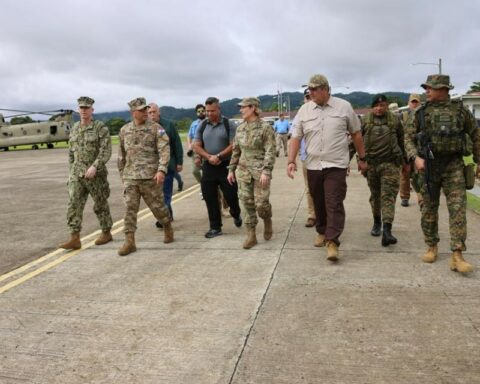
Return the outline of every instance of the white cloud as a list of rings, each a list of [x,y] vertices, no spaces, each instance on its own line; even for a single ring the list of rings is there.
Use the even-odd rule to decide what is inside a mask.
[[[478,65],[480,53],[476,47],[480,28],[476,19],[480,10],[480,3],[464,0],[449,2],[408,0],[395,3],[376,0],[351,1],[341,0],[291,2],[284,0],[186,1],[161,1],[139,0],[135,2],[106,0],[64,1],[2,0],[2,32],[0,36],[0,79],[2,86],[0,106],[18,109],[50,109],[74,107],[76,98],[85,94],[96,98],[96,111],[124,110],[129,99],[142,95],[163,105],[190,107],[212,95],[225,99],[250,95],[273,94],[279,88],[285,91],[295,91],[314,73],[325,73],[337,92],[348,92],[340,86],[350,86],[349,91],[418,91],[427,74],[438,71],[435,65],[410,65],[416,62],[436,63],[442,57],[444,72],[450,74],[457,91],[466,91],[473,81],[478,81]]]

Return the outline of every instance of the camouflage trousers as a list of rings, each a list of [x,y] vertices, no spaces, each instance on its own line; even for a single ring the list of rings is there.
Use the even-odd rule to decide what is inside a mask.
[[[374,217],[382,217],[382,221],[385,223],[393,223],[395,212],[395,203],[397,195],[399,191],[400,175],[400,166],[399,166],[392,162],[385,162],[373,165],[369,163],[367,174],[367,181],[371,193],[369,201],[372,209],[372,213]]]
[[[163,189],[163,184],[158,184],[153,180],[124,180],[124,200],[126,208],[126,211],[124,219],[124,232],[135,232],[137,228],[137,216],[140,204],[140,200],[142,197],[156,219],[163,224],[165,224],[171,221],[170,214],[164,200]]]
[[[422,194],[424,198],[424,203],[422,210],[421,224],[424,235],[425,243],[430,246],[437,244],[440,240],[438,232],[438,212],[441,188],[446,196],[446,200],[449,216],[450,246],[452,251],[459,250],[466,251],[465,241],[467,236],[466,219],[466,207],[467,203],[464,174],[463,171],[463,160],[460,158],[455,158],[449,162],[442,165],[440,161],[434,161],[432,165],[432,191],[432,196],[425,190],[425,186],[422,187]]]
[[[252,179],[248,182],[237,179],[239,189],[238,190],[238,194],[240,202],[245,213],[245,226],[248,228],[255,228],[258,222],[257,213],[260,218],[264,219],[272,217],[272,208],[269,201],[270,187],[264,188],[260,185],[259,181]]]
[[[110,194],[109,184],[106,176],[98,176],[93,179],[89,179],[81,178],[77,180],[68,180],[68,187],[69,199],[67,211],[67,224],[71,233],[76,232],[80,232],[82,227],[83,213],[85,205],[90,194],[94,203],[93,209],[99,221],[102,231],[107,231],[111,229],[113,223],[108,203],[108,198]]]

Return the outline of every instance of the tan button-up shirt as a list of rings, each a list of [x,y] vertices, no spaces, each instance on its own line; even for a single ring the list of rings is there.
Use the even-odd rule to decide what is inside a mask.
[[[299,110],[296,116],[293,129],[292,136],[300,140],[304,137],[305,141],[306,158],[305,162],[307,169],[314,170],[320,170],[333,167],[342,168],[347,168],[349,164],[348,133],[354,133],[360,130],[361,124],[350,103],[342,99],[331,96],[325,106],[320,106],[312,101],[304,104]]]

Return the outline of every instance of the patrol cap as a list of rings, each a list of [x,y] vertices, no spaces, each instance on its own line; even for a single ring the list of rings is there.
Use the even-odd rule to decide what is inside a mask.
[[[78,105],[80,107],[92,107],[95,101],[91,98],[87,96],[82,96],[77,99]]]
[[[397,112],[399,109],[398,103],[391,103],[388,105],[388,109],[393,112]]]
[[[259,113],[261,113],[260,105],[260,101],[258,98],[254,97],[246,97],[242,99],[242,101],[237,104],[239,107],[246,106],[250,106],[254,107],[256,112]]]
[[[242,101],[237,104],[239,107],[244,106],[254,106],[259,107],[260,105],[260,101],[258,98],[254,97],[246,97],[242,99]]]
[[[147,108],[148,106],[144,97],[139,97],[132,100],[128,103],[129,106],[131,111],[136,110],[138,111]]]
[[[318,74],[314,74],[309,80],[308,84],[301,86],[304,87],[314,88],[321,87],[325,87],[329,88],[329,84],[327,79],[324,75]]]
[[[431,75],[428,75],[426,82],[420,85],[425,89],[428,86],[434,89],[439,89],[443,88],[452,89],[455,87],[451,84],[450,83],[450,79],[449,75],[435,74]]]
[[[309,97],[310,95],[310,90],[307,88],[306,87],[303,93],[305,97]]]
[[[388,101],[387,97],[383,94],[379,94],[375,95],[372,101],[371,106],[371,107],[375,107],[378,103],[384,102],[388,102]]]
[[[418,94],[417,94],[414,93],[410,94],[408,102],[411,102],[416,100],[417,101],[420,103],[421,101],[421,96]]]

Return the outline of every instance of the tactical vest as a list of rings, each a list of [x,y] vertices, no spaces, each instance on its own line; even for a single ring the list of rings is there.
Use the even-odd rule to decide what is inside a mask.
[[[463,107],[461,102],[453,101],[449,103],[439,104],[426,104],[419,113],[419,118],[424,120],[423,124],[420,122],[429,138],[432,145],[432,150],[433,154],[441,157],[444,156],[461,155],[466,152],[466,143],[467,135],[464,129],[464,118],[462,112]]]
[[[375,124],[374,115],[371,111],[365,118],[364,140],[367,162],[374,164],[384,162],[393,162],[401,164],[402,160],[402,153],[398,143],[396,130],[398,123],[397,117],[392,112],[386,111],[386,122],[381,125]]]

